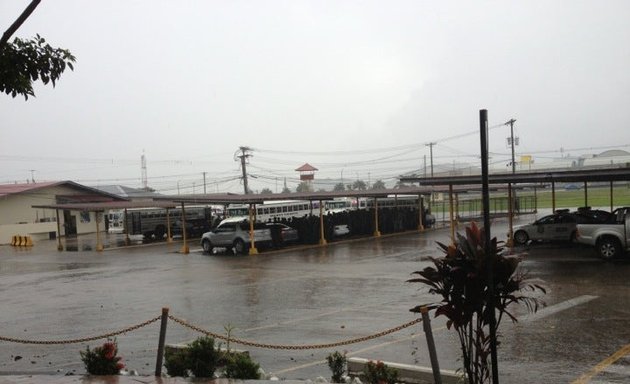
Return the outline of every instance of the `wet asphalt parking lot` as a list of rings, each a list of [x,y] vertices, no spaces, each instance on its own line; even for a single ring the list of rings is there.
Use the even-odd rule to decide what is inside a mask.
[[[87,236],[70,245],[71,251],[58,252],[54,241],[39,242],[29,250],[0,245],[0,336],[33,340],[67,340],[100,335],[144,322],[160,315],[162,307],[169,307],[172,315],[204,329],[224,335],[230,327],[232,337],[275,345],[310,345],[340,341],[370,335],[408,322],[416,318],[407,309],[434,300],[423,285],[405,283],[411,272],[429,266],[428,256],[441,256],[435,241],[449,242],[449,229],[436,230],[334,244],[327,247],[287,250],[250,256],[204,255],[195,240],[188,255],[179,253],[181,243],[162,243],[94,251],[94,239]],[[515,249],[526,253],[522,265],[532,278],[544,280],[546,308],[531,316],[522,308],[513,308],[520,320],[516,325],[504,320],[500,325],[499,368],[501,383],[630,383],[630,261],[602,262],[589,247],[554,244],[537,244]],[[387,336],[347,346],[324,349],[271,349],[231,345],[235,348],[246,349],[265,371],[286,379],[310,379],[331,374],[323,359],[334,350],[347,351],[348,356],[430,366],[422,325],[418,324]],[[99,345],[100,341],[72,344],[34,345],[0,341],[0,374],[84,372],[78,351]],[[126,366],[148,376],[154,372],[160,322],[116,336]],[[443,318],[435,318],[432,324],[441,369],[458,369],[459,353],[455,332],[446,330]],[[166,343],[179,343],[191,341],[201,334],[169,320]],[[508,222],[499,219],[493,223],[492,235],[504,240]],[[533,221],[532,216],[518,219],[523,222]]]

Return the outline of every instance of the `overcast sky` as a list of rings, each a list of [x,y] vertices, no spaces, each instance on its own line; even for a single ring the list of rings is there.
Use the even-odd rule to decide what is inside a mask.
[[[501,168],[510,159],[509,126],[499,126],[514,117],[517,157],[531,154],[538,163],[563,156],[602,152],[609,148],[630,149],[630,1],[295,1],[156,1],[44,0],[13,37],[30,38],[39,33],[52,45],[69,49],[76,57],[75,72],[65,72],[56,87],[36,85],[36,97],[26,100],[0,94],[0,182],[58,180],[73,180],[87,185],[116,184],[141,187],[141,153],[146,154],[148,185],[166,193],[201,191],[204,171],[209,192],[242,191],[239,163],[233,158],[240,145],[253,148],[250,166],[252,190],[281,188],[285,176],[293,189],[298,175],[294,169],[307,162],[320,169],[315,178],[389,180],[408,171],[422,172],[432,142],[434,163],[454,166],[479,164],[479,109],[488,109],[493,164]],[[4,32],[30,1],[0,1],[0,27]]]

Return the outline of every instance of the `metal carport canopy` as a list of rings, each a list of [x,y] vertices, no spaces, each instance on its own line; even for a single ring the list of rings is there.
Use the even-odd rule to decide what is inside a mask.
[[[147,208],[176,208],[177,204],[172,201],[164,201],[145,200],[143,201],[115,201],[105,202],[83,203],[47,204],[49,205],[33,205],[32,208],[54,209],[61,210],[88,211],[93,212],[102,212],[107,210],[120,209]]]
[[[558,171],[530,172],[504,173],[498,174],[489,174],[489,184],[522,183],[544,183],[567,182],[601,182],[630,181],[630,167],[623,168],[601,169]],[[453,176],[428,178],[412,177],[406,177],[402,176],[399,178],[401,182],[407,182],[418,183],[425,186],[436,185],[481,185],[481,175],[472,175],[470,176]]]
[[[175,208],[176,204],[171,201],[159,201],[144,200],[140,201],[113,201],[103,202],[81,203],[52,204],[42,205],[33,205],[32,208],[55,209],[57,213],[57,229],[58,249],[59,251],[63,250],[63,246],[61,243],[61,236],[59,216],[59,210],[83,211],[96,212],[96,213],[114,209],[149,208],[159,208],[166,209]],[[103,245],[100,238],[99,219],[95,220],[97,241],[96,248],[97,251],[103,251]]]
[[[330,200],[343,197],[358,198],[362,197],[381,198],[393,195],[429,195],[436,190],[429,187],[404,187],[406,188],[395,189],[336,191],[306,192],[263,194],[206,194],[184,195],[172,195],[154,198],[156,201],[165,200],[178,203],[189,204],[260,204],[266,201],[289,200]]]

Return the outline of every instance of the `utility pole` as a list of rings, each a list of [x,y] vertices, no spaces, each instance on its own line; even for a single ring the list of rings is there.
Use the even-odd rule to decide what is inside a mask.
[[[244,193],[247,194],[249,193],[248,184],[247,174],[246,169],[246,163],[248,158],[252,156],[249,152],[251,151],[251,148],[244,146],[238,147],[242,154],[235,157],[240,158],[242,170],[242,174],[244,189]]]
[[[511,158],[512,172],[514,175],[515,171],[515,139],[514,137],[513,126],[516,120],[514,119],[510,119],[509,121],[504,124],[505,125],[510,125],[510,134],[511,154]]]
[[[149,190],[148,189],[148,180],[147,173],[146,158],[143,149],[143,152],[141,158],[141,176],[142,186],[145,191]]]
[[[205,195],[206,193],[206,173],[208,173],[204,171],[203,174],[203,189]]]
[[[512,248],[514,244],[513,235],[513,220],[515,207],[516,197],[515,191],[512,190],[512,184],[508,182],[508,189],[509,211],[509,237],[506,243],[508,247]],[[515,174],[515,142],[513,128],[514,122],[517,120],[513,119],[508,120],[504,125],[510,125],[510,139],[509,139],[511,146],[511,156],[512,174]]]
[[[430,161],[431,173],[431,177],[435,176],[434,175],[433,162],[433,152],[432,150],[433,146],[437,143],[433,142],[431,142],[427,144],[424,145],[430,147]]]
[[[427,176],[427,162],[426,153],[424,156],[424,163],[423,167],[424,171],[424,178],[428,177]]]

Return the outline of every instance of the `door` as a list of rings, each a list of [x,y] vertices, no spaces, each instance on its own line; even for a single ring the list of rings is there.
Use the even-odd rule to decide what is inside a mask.
[[[66,236],[75,236],[77,233],[77,229],[76,216],[72,215],[70,210],[64,210],[63,212],[64,222],[63,227],[64,225],[64,231]]]
[[[215,240],[214,243],[219,246],[230,246],[234,237],[236,230],[236,223],[226,223],[220,227],[216,228],[214,232],[215,236],[214,237]]]

